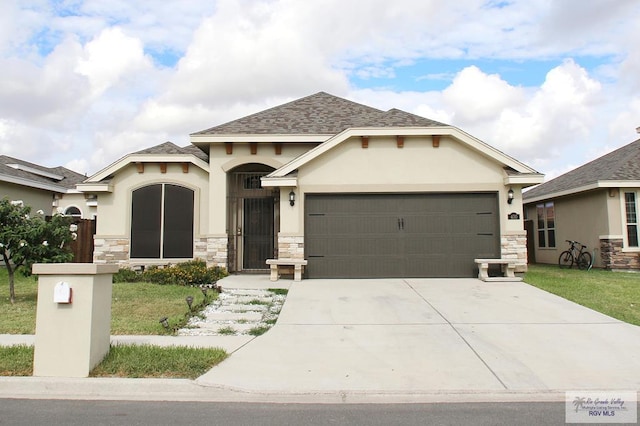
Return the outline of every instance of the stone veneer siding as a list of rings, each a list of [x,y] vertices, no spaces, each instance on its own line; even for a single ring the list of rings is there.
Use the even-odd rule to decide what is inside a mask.
[[[519,272],[523,273],[527,271],[527,240],[526,231],[520,232],[513,232],[501,236],[501,257],[505,259],[515,259],[518,261],[514,272]]]
[[[96,263],[118,264],[122,267],[127,267],[133,264],[141,264],[141,262],[135,259],[131,260],[129,256],[130,252],[130,243],[128,238],[94,238],[94,246],[93,261]],[[210,237],[196,238],[194,242],[194,259],[198,258],[205,260],[208,266],[217,266],[227,268],[227,246],[228,240],[226,236],[223,237]],[[149,261],[150,264],[162,264],[167,262],[161,259]]]
[[[94,242],[93,263],[105,263],[110,264],[114,263],[124,267],[129,265],[129,260],[130,244],[128,238],[95,238]]]
[[[195,240],[194,254],[194,258],[204,259],[209,267],[215,266],[227,268],[228,256],[228,236],[223,236],[221,237],[205,237]]]
[[[640,253],[636,252],[623,252],[623,239],[612,239],[604,238],[600,240],[601,260],[605,269],[614,270],[640,270]]]
[[[278,236],[278,258],[283,258],[304,259],[304,236]]]

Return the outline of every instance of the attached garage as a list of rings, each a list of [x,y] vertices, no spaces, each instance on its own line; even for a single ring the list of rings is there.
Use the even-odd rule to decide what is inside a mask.
[[[392,277],[471,277],[477,274],[473,259],[477,257],[491,258],[500,256],[500,236],[497,192],[479,192],[473,193],[368,194],[307,194],[305,200],[305,250],[308,261],[307,274],[309,278],[369,278]]]

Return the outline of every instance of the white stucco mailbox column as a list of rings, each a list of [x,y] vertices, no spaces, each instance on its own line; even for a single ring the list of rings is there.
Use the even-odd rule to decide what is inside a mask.
[[[89,373],[104,357],[108,353],[110,344],[110,332],[112,285],[112,274],[118,272],[118,266],[113,264],[65,263],[56,264],[34,264],[32,272],[38,276],[38,292],[33,375],[55,377],[88,377]]]

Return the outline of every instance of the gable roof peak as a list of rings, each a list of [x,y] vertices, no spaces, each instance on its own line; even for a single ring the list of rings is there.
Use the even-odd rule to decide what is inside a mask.
[[[269,135],[335,135],[349,128],[360,127],[409,127],[442,126],[442,124],[419,116],[395,109],[384,111],[321,91],[317,93],[270,108],[236,120],[201,131],[192,134],[192,136],[213,135]]]

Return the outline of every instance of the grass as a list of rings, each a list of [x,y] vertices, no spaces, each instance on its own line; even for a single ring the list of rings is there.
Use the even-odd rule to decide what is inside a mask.
[[[0,376],[31,376],[33,372],[33,364],[34,346],[18,345],[15,346],[0,346]]]
[[[116,283],[113,287],[111,333],[118,335],[126,334],[141,335],[151,335],[167,333],[159,322],[160,317],[168,317],[170,330],[184,326],[191,314],[185,299],[190,295],[194,297],[193,306],[194,314],[197,314],[197,307],[204,304],[205,299],[199,288],[170,285],[161,285],[149,283]],[[217,299],[217,293],[210,292],[209,301]]]
[[[267,332],[270,328],[269,326],[257,326],[252,328],[248,331],[249,336],[250,335],[255,336],[259,336]]]
[[[218,334],[225,335],[235,335],[237,332],[233,327],[229,326],[225,326],[218,329]]]
[[[631,324],[640,325],[640,274],[634,273],[613,272],[604,270],[594,269],[590,271],[582,271],[575,269],[561,269],[555,265],[530,265],[523,281],[529,284],[602,313]]]
[[[16,273],[15,278],[16,303],[12,306],[9,300],[9,295],[8,274],[5,267],[0,267],[0,334],[34,334],[35,330],[35,319],[37,296],[37,281],[35,277],[24,277],[20,273]]]
[[[90,372],[91,377],[161,378],[182,378],[195,379],[225,359],[229,355],[221,348],[165,347],[146,345],[112,345],[108,354],[102,362]]]
[[[130,334],[137,335],[154,335],[171,333],[173,329],[183,326],[191,315],[185,300],[188,295],[194,296],[193,307],[196,312],[198,306],[202,306],[205,299],[199,288],[170,285],[161,285],[149,283],[115,283],[113,287],[111,333],[118,335]],[[24,277],[17,273],[15,278],[16,302],[13,306],[9,301],[8,281],[6,269],[0,267],[0,334],[35,334],[37,290],[37,282],[35,277]],[[170,330],[166,331],[159,322],[160,318],[165,316],[169,318]],[[217,293],[210,291],[208,301],[215,300]]]
[[[217,293],[210,292],[207,300],[199,288],[170,285],[162,285],[147,283],[115,283],[113,287],[111,333],[116,334],[167,334],[184,325],[191,315],[197,315],[200,308],[217,297]],[[113,345],[105,360],[90,374],[95,377],[143,377],[194,378],[200,376],[227,357],[227,353],[221,349],[178,347],[161,347],[146,345]],[[5,268],[0,268],[0,334],[34,334],[36,321],[37,281],[35,277],[27,277],[17,274],[15,286],[16,292],[16,302],[13,306],[9,302],[7,273]],[[19,346],[0,347],[0,376],[31,376],[33,371],[33,346]],[[166,331],[158,321],[163,315],[169,318],[170,330]],[[194,297],[193,312],[189,310],[186,299],[189,295]]]
[[[112,345],[108,354],[102,362],[90,373],[90,377],[155,378],[182,378],[193,379],[200,376],[225,359],[228,355],[222,348],[161,347],[149,345]],[[18,346],[0,347],[0,376],[31,376],[33,372],[33,358],[34,350],[33,346],[19,345]]]

